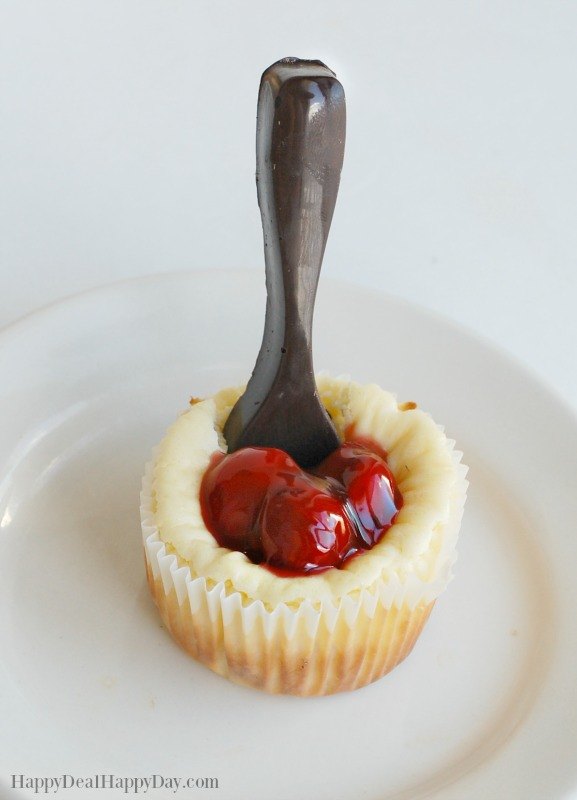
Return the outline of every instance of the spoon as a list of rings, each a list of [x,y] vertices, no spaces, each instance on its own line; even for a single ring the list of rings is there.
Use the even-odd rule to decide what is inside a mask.
[[[318,279],[337,196],[344,153],[346,112],[343,88],[332,71],[319,61],[284,58],[271,66],[262,74],[257,111],[257,191],[264,235],[267,299],[264,336],[254,370],[245,391],[231,411],[224,429],[229,452],[248,446],[276,447],[285,451],[302,467],[314,466],[339,446],[338,436],[330,418],[320,401],[313,371],[312,348],[312,321]]]

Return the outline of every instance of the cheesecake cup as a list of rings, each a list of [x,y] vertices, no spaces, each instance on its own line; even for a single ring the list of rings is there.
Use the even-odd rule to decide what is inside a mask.
[[[164,623],[176,641],[193,657],[229,680],[273,693],[322,695],[359,688],[385,675],[410,653],[437,599],[451,578],[467,487],[466,471],[459,452],[432,418],[413,403],[398,403],[394,396],[375,385],[359,385],[348,378],[317,377],[319,395],[332,418],[341,439],[359,437],[371,439],[388,453],[387,460],[403,496],[403,505],[394,524],[374,547],[346,561],[342,567],[297,577],[282,577],[251,561],[242,553],[221,547],[203,523],[199,498],[200,482],[214,452],[227,452],[222,432],[226,419],[244,388],[224,389],[213,397],[193,403],[171,426],[146,468],[141,495],[142,534],[149,587]]]

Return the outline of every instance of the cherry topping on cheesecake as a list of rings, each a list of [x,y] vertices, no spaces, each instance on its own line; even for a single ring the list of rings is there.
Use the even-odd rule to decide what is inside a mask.
[[[359,443],[353,441],[344,443],[315,468],[315,473],[335,479],[344,488],[360,534],[368,547],[374,545],[391,526],[402,504],[402,498],[382,450],[378,453],[369,449],[363,442]]]
[[[327,492],[319,489],[312,482],[294,489],[282,489],[268,497],[264,503],[260,524],[264,559],[270,567],[306,572],[339,565],[355,546],[355,530],[340,500]]]
[[[243,552],[252,560],[282,575],[300,575],[341,566],[347,559],[377,543],[394,522],[403,501],[386,461],[386,453],[376,444],[363,440],[346,442],[308,473],[301,469],[291,457],[282,450],[260,447],[242,448],[229,455],[219,454],[212,458],[203,478],[200,491],[201,510],[206,526],[221,546]]]
[[[203,478],[201,490],[201,506],[205,524],[220,544],[231,549],[244,552],[253,560],[260,561],[262,548],[258,525],[258,516],[264,499],[274,480],[277,485],[290,487],[298,478],[301,470],[288,454],[279,449],[250,447],[239,450],[229,455],[219,454],[214,456]]]

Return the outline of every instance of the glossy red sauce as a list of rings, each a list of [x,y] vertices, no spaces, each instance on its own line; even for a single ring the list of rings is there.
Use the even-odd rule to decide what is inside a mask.
[[[220,454],[213,456],[203,478],[200,491],[201,511],[207,528],[222,546],[245,553],[253,562],[266,567],[281,576],[295,577],[341,566],[350,558],[378,542],[394,522],[404,502],[386,461],[386,453],[374,442],[356,437],[346,441],[334,452],[309,472],[303,471],[289,455],[278,449],[254,447],[245,448],[228,455]]]

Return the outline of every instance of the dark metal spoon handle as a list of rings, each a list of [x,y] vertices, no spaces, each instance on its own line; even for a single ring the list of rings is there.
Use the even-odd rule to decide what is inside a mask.
[[[317,462],[339,445],[337,435],[318,398],[311,355],[313,310],[320,270],[337,196],[344,153],[346,116],[344,92],[334,73],[319,61],[284,59],[267,68],[261,79],[257,119],[257,188],[264,235],[267,287],[267,308],[263,341],[254,371],[245,393],[233,410],[224,430],[230,451],[246,445],[275,446],[287,450],[303,467]]]

